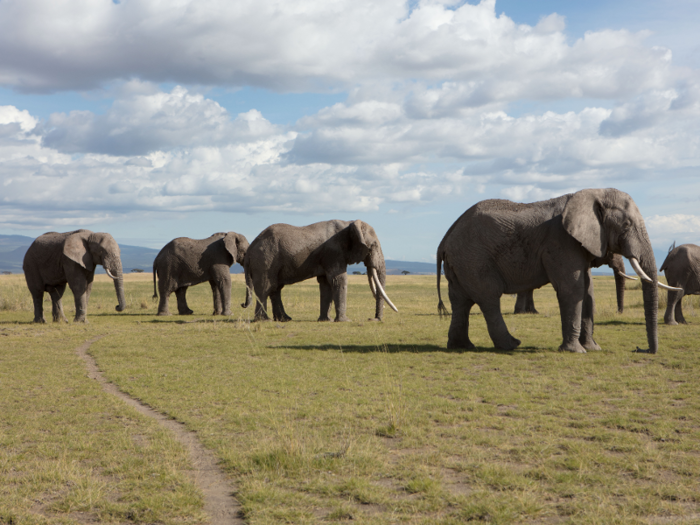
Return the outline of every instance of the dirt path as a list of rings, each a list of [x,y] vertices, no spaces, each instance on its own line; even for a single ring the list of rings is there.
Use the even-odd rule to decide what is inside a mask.
[[[76,349],[77,354],[85,361],[89,378],[97,380],[105,391],[118,397],[141,413],[156,420],[164,427],[173,433],[178,441],[184,445],[188,450],[196,484],[204,494],[204,510],[210,518],[210,525],[241,524],[245,523],[240,517],[240,506],[233,496],[234,488],[226,478],[217,465],[216,457],[200,443],[195,433],[186,429],[184,425],[154,410],[122,392],[112,383],[108,382],[103,376],[98,368],[95,359],[87,353],[91,345],[102,337],[98,337],[88,341]]]

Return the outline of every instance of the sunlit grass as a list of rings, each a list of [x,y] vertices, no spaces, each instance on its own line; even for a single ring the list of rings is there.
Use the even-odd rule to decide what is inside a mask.
[[[243,276],[233,276],[233,317],[211,316],[211,289],[205,284],[188,291],[192,316],[157,317],[150,275],[127,276],[127,310],[118,315],[113,287],[104,277],[96,282],[85,325],[63,324],[31,325],[31,308],[0,311],[0,331],[18,343],[2,348],[4,379],[30,355],[32,366],[44,354],[57,363],[37,370],[33,386],[43,374],[53,378],[49,383],[31,387],[50,396],[17,400],[3,409],[18,418],[47,405],[57,414],[45,434],[36,426],[13,438],[14,428],[3,425],[3,439],[51,442],[64,456],[49,469],[37,449],[6,456],[0,474],[21,468],[37,481],[10,484],[12,498],[29,489],[35,498],[49,498],[55,489],[41,479],[59,476],[76,480],[73,496],[42,506],[44,519],[60,521],[83,508],[104,520],[122,520],[105,513],[110,506],[93,501],[115,501],[114,479],[131,479],[132,466],[110,459],[110,467],[82,458],[82,453],[50,435],[66,407],[51,401],[67,373],[80,389],[91,387],[72,351],[83,340],[104,335],[91,349],[104,373],[124,390],[186,424],[213,450],[236,484],[248,523],[465,523],[692,523],[700,513],[700,387],[698,383],[700,307],[686,310],[687,326],[659,326],[659,355],[633,354],[646,340],[640,290],[628,286],[625,314],[616,313],[613,277],[596,277],[596,338],[603,350],[582,355],[558,353],[562,328],[555,296],[550,285],[534,292],[539,315],[512,315],[515,297],[501,299],[507,325],[523,345],[513,352],[494,351],[478,308],[474,308],[471,323],[475,352],[446,351],[448,320],[438,317],[434,276],[389,276],[387,290],[400,313],[386,309],[384,323],[371,322],[373,303],[365,277],[351,276],[348,294],[348,323],[318,323],[318,286],[313,280],[284,288],[283,299],[292,323],[250,322],[254,311],[238,307],[244,296]],[[118,408],[125,414],[71,427],[78,443],[88,439],[92,451],[118,450],[131,434],[146,435],[140,419],[96,394],[105,414]],[[187,494],[190,490],[164,483],[151,486],[145,493]],[[180,462],[177,447],[158,451],[165,465]],[[70,391],[67,395],[77,407],[88,402]],[[68,290],[64,299],[67,318],[73,300]],[[43,349],[58,339],[64,342],[46,354]],[[136,522],[159,519],[136,513]],[[83,469],[76,475],[68,468],[76,463]],[[21,516],[35,516],[30,505]]]

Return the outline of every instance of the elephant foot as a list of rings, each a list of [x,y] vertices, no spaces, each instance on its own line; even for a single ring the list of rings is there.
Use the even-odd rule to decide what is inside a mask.
[[[83,317],[82,318],[76,317],[73,322],[76,323],[80,323],[87,324],[88,322],[87,318]]]
[[[337,316],[334,320],[334,322],[351,322],[351,319],[343,315],[344,316]]]
[[[194,312],[190,309],[188,307],[188,309],[180,311],[179,310],[179,315],[192,315]]]
[[[278,322],[287,322],[292,321],[292,318],[287,315],[282,315],[284,316],[274,316],[274,320]]]
[[[590,342],[582,343],[583,348],[588,351],[599,351],[603,349],[595,342],[595,341],[591,339]]]
[[[158,311],[157,314],[159,316],[167,316],[171,315],[169,311]]]
[[[573,353],[587,353],[585,348],[581,345],[578,340],[573,343],[567,344],[563,344],[557,349],[561,352],[567,351]]]
[[[664,319],[664,323],[667,325],[674,326],[678,325],[678,322],[675,321],[675,319]]]
[[[226,310],[221,313],[221,315],[226,316],[230,316],[232,315],[232,311],[230,310]]]
[[[368,321],[371,322],[381,322],[382,320],[382,318],[376,317],[374,318],[369,318]]]
[[[320,316],[317,321],[320,322],[329,322],[331,321],[330,317],[326,316]]]
[[[447,348],[448,349],[462,350],[464,349],[468,350],[472,350],[476,348],[474,344],[470,341],[463,342],[457,341],[449,341],[448,339]]]
[[[494,346],[499,350],[510,351],[516,349],[522,342],[518,339],[510,336],[510,340],[503,341],[499,341],[498,343],[494,342]]]
[[[32,321],[35,323],[40,324],[45,324],[46,322],[47,321],[43,318],[36,318]]]

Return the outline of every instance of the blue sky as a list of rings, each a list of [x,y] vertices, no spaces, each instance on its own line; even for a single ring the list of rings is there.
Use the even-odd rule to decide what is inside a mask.
[[[182,0],[168,5],[152,0],[111,2],[106,0],[1,0],[0,5],[0,233],[29,235],[82,228],[111,232],[120,243],[159,248],[176,236],[202,238],[218,231],[238,231],[252,240],[263,228],[278,221],[301,225],[332,218],[366,220],[378,230],[386,258],[430,262],[446,229],[472,204],[488,197],[525,202],[541,200],[588,187],[616,187],[631,194],[645,217],[655,249],[663,252],[672,241],[700,243],[700,77],[699,2],[687,0],[556,1],[486,0],[481,2],[341,0],[273,2],[267,1]]]

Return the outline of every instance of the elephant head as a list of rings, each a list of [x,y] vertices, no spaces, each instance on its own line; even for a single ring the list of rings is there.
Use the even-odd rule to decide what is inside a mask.
[[[643,297],[647,336],[650,353],[656,353],[658,348],[657,319],[658,306],[657,273],[655,260],[650,240],[641,214],[631,197],[627,194],[615,189],[589,189],[580,191],[572,195],[562,214],[562,221],[564,229],[595,257],[602,257],[610,252],[619,254],[627,258],[643,282]]]
[[[363,262],[367,269],[367,274],[370,287],[376,302],[375,319],[381,319],[383,315],[384,301],[395,311],[399,311],[391,301],[384,290],[386,279],[386,270],[385,261],[379,240],[374,230],[369,224],[356,220],[349,227],[349,247],[347,253],[347,264],[354,264]]]
[[[124,310],[126,306],[123,279],[123,274],[120,256],[120,250],[118,244],[110,234],[98,232],[93,233],[87,230],[78,230],[66,238],[63,248],[64,255],[88,271],[93,273],[96,265],[102,265],[109,277],[113,279],[118,300],[116,310],[120,312]]]
[[[238,263],[243,265],[244,258],[249,246],[247,239],[244,236],[234,232],[227,232],[223,238],[223,241],[227,251],[230,253],[233,259],[231,264]]]

